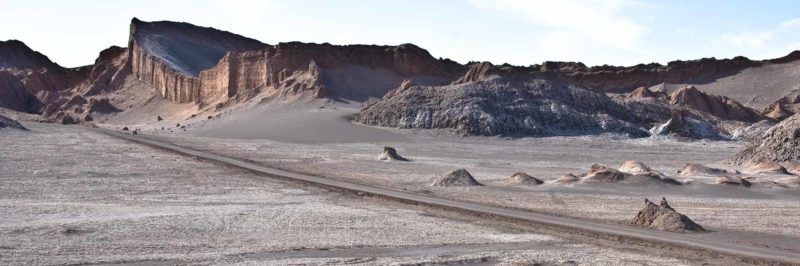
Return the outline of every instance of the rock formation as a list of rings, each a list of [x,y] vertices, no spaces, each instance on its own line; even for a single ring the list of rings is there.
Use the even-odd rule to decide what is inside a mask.
[[[732,159],[733,162],[741,165],[755,163],[765,160],[781,163],[787,162],[792,163],[800,161],[800,114],[795,114],[776,125],[769,130],[758,140],[750,144],[742,151],[736,154]]]
[[[539,185],[544,183],[543,181],[535,177],[529,175],[525,173],[515,173],[505,180],[505,185],[513,186],[518,185]]]
[[[631,184],[638,183],[642,184],[651,182],[675,185],[681,185],[681,183],[673,179],[664,176],[654,171],[650,171],[637,173],[628,173],[596,164],[591,166],[591,170],[580,178],[581,182],[588,183],[592,182],[613,183],[627,183]],[[633,169],[625,169],[629,171]]]
[[[385,161],[409,161],[409,160],[399,155],[395,149],[391,147],[385,146],[382,153],[378,156],[378,160]]]
[[[41,102],[35,95],[41,92],[56,92],[66,90],[85,79],[88,73],[89,68],[85,67],[70,69],[64,68],[53,62],[40,53],[33,50],[20,41],[11,40],[9,41],[0,41],[0,107],[25,112],[34,112],[41,106]]]
[[[706,231],[703,227],[699,225],[686,216],[678,212],[669,205],[665,198],[662,198],[661,204],[656,204],[645,198],[645,207],[637,213],[636,217],[631,222],[631,224],[660,230],[676,232],[691,231],[701,232]]]
[[[751,173],[760,174],[783,175],[788,175],[790,174],[786,168],[775,162],[770,160],[764,159],[753,164],[748,167],[748,171]]]
[[[464,169],[458,169],[447,173],[435,179],[431,186],[449,187],[460,186],[482,186],[469,172]]]
[[[22,130],[26,130],[28,129],[23,126],[19,123],[19,122],[15,120],[2,115],[0,115],[0,129],[5,129],[5,128]]]
[[[659,124],[650,129],[651,136],[667,136],[678,140],[689,139],[712,139],[717,140],[728,139],[727,134],[722,133],[724,131],[706,120],[701,119],[697,116],[685,110],[679,109],[675,110],[672,110],[670,118],[662,124]]]
[[[628,94],[628,97],[637,99],[656,98],[661,98],[666,96],[663,92],[657,93],[645,87],[640,87]]]
[[[665,120],[669,113],[669,107],[657,104],[641,106],[643,112],[632,111],[626,103],[618,103],[604,95],[545,80],[516,80],[501,78],[496,78],[491,80],[444,86],[413,86],[382,100],[365,107],[358,118],[359,122],[370,125],[405,128],[439,128],[450,129],[463,135],[506,136],[538,136],[613,133],[624,134],[635,137],[650,136],[642,126],[661,120]]]
[[[755,122],[763,119],[763,117],[755,111],[729,98],[722,96],[706,94],[693,86],[688,86],[675,91],[668,96],[671,104],[690,108],[713,115],[719,118],[727,120],[734,120],[748,122]]]
[[[577,176],[573,174],[567,174],[561,176],[557,179],[553,181],[553,183],[560,184],[568,184],[575,183],[580,181],[580,177]]]

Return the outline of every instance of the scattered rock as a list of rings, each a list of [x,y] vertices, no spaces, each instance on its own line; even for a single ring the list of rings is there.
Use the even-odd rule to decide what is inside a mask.
[[[181,126],[178,122],[176,126],[176,127],[180,128]]]
[[[713,168],[702,165],[702,164],[691,163],[686,165],[683,169],[679,170],[678,173],[683,176],[697,176],[699,175],[710,176],[728,174],[732,173],[723,169]]]
[[[214,117],[210,115],[206,118],[209,120],[213,118]]]
[[[161,121],[164,119],[160,116],[161,115],[157,116],[157,121]]]
[[[539,185],[544,183],[543,181],[535,177],[529,175],[525,173],[516,173],[507,178],[505,182],[506,185]]]
[[[130,129],[127,127],[123,127],[122,129],[123,131],[127,131]]]
[[[382,153],[379,155],[378,160],[385,161],[409,161],[409,160],[399,155],[395,149],[391,147],[385,146]]]
[[[745,179],[739,178],[741,177],[729,176],[718,176],[716,180],[716,184],[727,185],[740,186],[749,187],[753,184],[751,182]]]
[[[666,231],[678,232],[689,231],[701,232],[706,231],[703,227],[699,225],[683,214],[679,213],[668,204],[665,198],[662,198],[661,203],[657,205],[645,198],[645,206],[636,216],[631,222],[631,224]]]
[[[90,115],[92,114],[86,114],[83,119],[83,121],[90,122],[94,120],[92,116]]]
[[[458,169],[447,173],[437,178],[431,185],[432,186],[450,187],[455,186],[482,186],[467,170],[463,169]]]

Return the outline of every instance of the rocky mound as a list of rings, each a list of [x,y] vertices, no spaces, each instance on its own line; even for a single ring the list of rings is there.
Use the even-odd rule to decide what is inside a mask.
[[[9,129],[28,130],[17,121],[8,117],[0,115],[0,129],[9,128]]]
[[[733,176],[720,176],[716,179],[715,184],[738,186],[749,187],[753,184],[751,182],[745,179],[739,177]]]
[[[723,130],[691,113],[685,110],[673,110],[669,119],[662,124],[659,124],[650,129],[651,136],[664,136],[680,140],[685,139],[706,139],[721,140],[728,139],[727,134],[721,133]]]
[[[699,225],[686,216],[679,213],[667,203],[666,199],[662,197],[662,201],[658,205],[645,198],[645,207],[637,213],[636,217],[631,222],[631,224],[660,230],[676,232],[691,231],[701,232],[706,231],[703,227]]]
[[[683,176],[709,176],[729,174],[732,172],[722,169],[714,168],[705,166],[701,164],[689,163],[685,167],[678,171],[679,174]]]
[[[792,91],[792,92],[785,96],[779,99],[765,108],[762,112],[765,116],[770,118],[776,121],[781,121],[797,113],[800,108],[800,92],[796,91]]]
[[[391,147],[385,146],[382,153],[378,156],[378,160],[385,161],[409,161],[409,160],[399,155],[395,149]]]
[[[630,98],[638,99],[655,98],[660,98],[665,96],[663,92],[659,92],[659,93],[654,92],[648,88],[644,87],[640,87],[628,94],[629,99]]]
[[[779,184],[786,187],[796,188],[800,187],[800,177],[798,176],[789,176],[791,177],[786,177],[776,180],[775,183]]]
[[[589,172],[583,175],[580,180],[584,183],[596,182],[611,183],[641,184],[652,183],[661,183],[673,185],[681,185],[681,183],[673,179],[666,177],[655,171],[649,171],[637,173],[627,173],[616,169],[610,168],[596,164],[593,164]]]
[[[507,178],[505,182],[506,185],[514,186],[517,185],[537,185],[545,183],[541,180],[535,177],[529,175],[525,173],[516,173]]]
[[[500,78],[491,80],[436,87],[412,86],[389,97],[365,107],[358,118],[358,122],[370,125],[404,128],[419,128],[428,129],[437,128],[450,129],[463,135],[506,136],[539,136],[614,133],[637,137],[649,136],[649,132],[641,125],[667,119],[669,108],[661,105],[638,103],[618,103],[604,95],[546,80],[515,80]]]
[[[732,158],[732,162],[740,165],[745,164],[755,163],[766,160],[779,163],[787,162],[791,163],[800,160],[800,114],[795,114],[776,125],[769,130],[758,140],[750,144],[742,151],[738,153]]]
[[[618,169],[621,172],[632,174],[650,174],[648,173],[662,174],[659,172],[654,170],[642,162],[629,160],[622,163]]]
[[[447,173],[435,179],[431,186],[449,187],[460,186],[482,186],[469,172],[464,169],[458,169]]]
[[[670,104],[682,106],[710,114],[722,119],[729,120],[734,120],[748,122],[754,122],[764,119],[761,115],[753,109],[746,107],[735,101],[727,97],[716,95],[709,95],[699,90],[694,86],[688,86],[675,91],[669,95]]]
[[[557,179],[553,181],[553,183],[558,184],[568,184],[575,183],[580,181],[580,177],[577,176],[573,174],[567,174],[561,176]]]

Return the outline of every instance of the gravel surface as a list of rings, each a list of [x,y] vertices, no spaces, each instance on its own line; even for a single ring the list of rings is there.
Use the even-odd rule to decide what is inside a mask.
[[[493,263],[614,264],[621,262],[669,265],[686,263],[679,259],[649,256],[629,251],[578,244],[550,236],[492,227],[466,221],[446,219],[421,211],[313,188],[300,187],[115,139],[79,127],[29,124],[32,131],[4,131],[0,143],[0,232],[0,264],[23,265],[102,263],[225,264],[292,264],[296,263],[379,264],[446,262]]]

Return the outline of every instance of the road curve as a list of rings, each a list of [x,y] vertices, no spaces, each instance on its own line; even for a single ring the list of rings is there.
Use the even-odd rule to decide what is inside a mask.
[[[617,238],[637,240],[659,245],[665,245],[704,251],[752,260],[759,261],[794,264],[800,265],[800,254],[794,252],[728,243],[722,243],[703,237],[703,234],[683,234],[658,231],[620,225],[605,224],[571,218],[562,217],[459,201],[440,198],[386,188],[365,185],[279,170],[208,152],[196,150],[136,135],[104,129],[94,129],[97,131],[112,136],[185,155],[212,161],[248,170],[262,174],[340,190],[369,194],[402,201],[455,210],[476,215],[497,217],[569,229],[594,234],[600,234]]]

